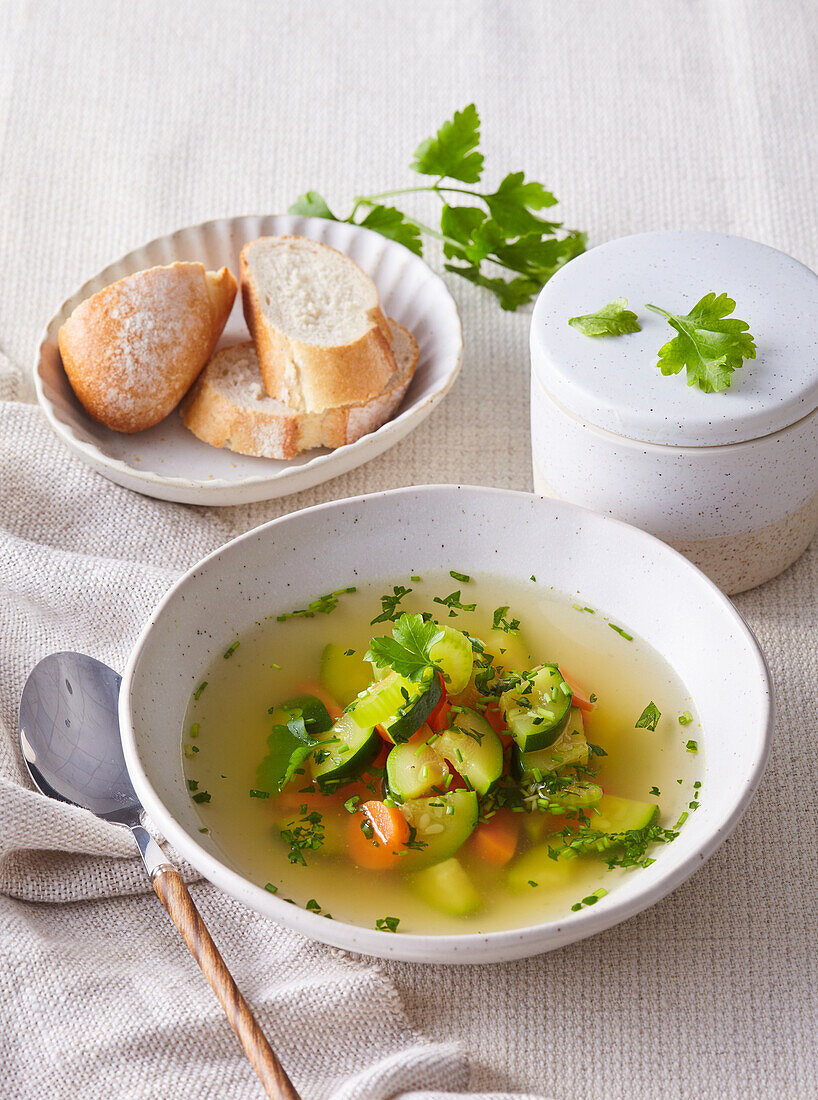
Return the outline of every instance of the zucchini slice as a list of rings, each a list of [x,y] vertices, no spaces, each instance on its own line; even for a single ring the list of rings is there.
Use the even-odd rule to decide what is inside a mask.
[[[539,772],[543,775],[563,767],[586,764],[589,758],[590,752],[585,735],[581,709],[572,706],[569,713],[568,721],[563,731],[550,747],[530,752],[521,752],[515,746],[515,765],[520,775]]]
[[[576,849],[587,852],[603,852],[617,844],[617,835],[628,831],[644,829],[654,823],[659,814],[659,806],[655,803],[650,803],[604,794],[589,815],[588,827],[607,835],[586,841]]]
[[[330,791],[359,777],[377,756],[382,742],[380,737],[373,727],[362,727],[357,724],[351,714],[347,712],[340,716],[322,743],[313,749],[311,770],[313,779],[323,791]]]
[[[520,893],[528,892],[534,889],[557,889],[570,883],[576,874],[578,862],[571,849],[566,848],[564,838],[558,835],[545,839],[542,844],[530,849],[518,858],[508,870],[506,880],[510,890]]]
[[[474,710],[465,708],[456,717],[454,726],[443,731],[433,742],[434,751],[444,757],[454,769],[461,774],[478,794],[485,795],[496,785],[502,775],[503,765],[503,747],[497,735],[485,719]]]
[[[529,673],[524,673],[521,683],[501,696],[500,705],[515,741],[523,753],[546,748],[554,743],[567,726],[571,709],[572,693],[556,665],[547,663]]]
[[[401,808],[410,825],[415,831],[414,841],[423,847],[409,849],[402,861],[402,867],[407,871],[429,866],[447,860],[455,854],[476,828],[478,817],[478,800],[475,792],[460,789],[447,794],[407,801]]]
[[[474,664],[472,646],[467,636],[460,631],[446,625],[436,624],[444,633],[444,637],[434,644],[429,652],[429,657],[443,672],[446,683],[447,692],[452,696],[464,691],[471,678]]]
[[[435,673],[422,687],[422,694],[406,701],[399,711],[381,722],[383,729],[393,744],[407,742],[427,721],[442,697],[442,690],[439,676]]]
[[[333,643],[329,643],[324,648],[321,659],[320,674],[321,683],[331,697],[337,701],[341,707],[346,707],[362,692],[366,690],[372,680],[368,664],[358,654],[349,654]]]
[[[459,860],[453,857],[442,862],[426,868],[411,877],[410,884],[414,892],[431,907],[446,914],[454,916],[466,916],[474,912],[480,907],[481,898]]]
[[[427,794],[435,787],[442,788],[449,773],[444,761],[434,749],[425,743],[404,743],[395,745],[390,751],[386,763],[386,777],[389,793],[399,802],[415,799]]]

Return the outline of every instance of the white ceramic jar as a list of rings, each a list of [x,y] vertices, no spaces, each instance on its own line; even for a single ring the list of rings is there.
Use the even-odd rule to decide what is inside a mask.
[[[573,260],[548,283],[538,299],[531,323],[531,430],[535,489],[545,495],[565,499],[640,526],[680,550],[729,593],[741,592],[777,575],[800,556],[818,529],[818,275],[776,249],[740,238],[701,232],[666,231],[636,235],[607,243]],[[724,292],[737,301],[735,315],[748,322],[757,345],[757,356],[733,374],[730,389],[710,395],[686,385],[685,375],[663,376],[657,367],[658,349],[675,335],[663,317],[644,308],[648,301],[676,313],[686,313],[707,291]],[[643,331],[619,337],[588,338],[567,324],[570,317],[592,312],[621,296],[638,316]]]

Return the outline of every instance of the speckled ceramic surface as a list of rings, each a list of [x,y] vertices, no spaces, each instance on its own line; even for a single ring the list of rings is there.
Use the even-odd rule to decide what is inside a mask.
[[[54,430],[80,458],[116,483],[160,499],[200,504],[229,505],[269,499],[306,489],[352,469],[386,451],[426,418],[450,389],[459,371],[463,336],[456,306],[443,281],[419,258],[401,245],[369,230],[343,223],[286,215],[226,218],[183,229],[155,240],[121,258],[88,281],[63,303],[43,332],[35,375],[36,394]],[[79,302],[130,273],[178,261],[201,261],[210,270],[227,265],[238,279],[240,250],[245,243],[262,235],[302,234],[321,241],[351,256],[375,280],[385,312],[410,330],[419,344],[419,363],[407,394],[393,418],[374,432],[336,450],[316,449],[288,461],[245,456],[211,447],[186,430],[176,410],[154,428],[130,436],[115,432],[94,421],[77,401],[63,370],[57,345],[57,330]],[[224,346],[248,339],[239,294],[218,346]]]
[[[755,640],[733,606],[701,572],[663,543],[639,530],[567,503],[495,489],[434,486],[396,491],[322,505],[277,519],[232,541],[192,569],[164,596],[142,633],[123,677],[120,716],[125,756],[136,790],[158,828],[203,875],[246,904],[305,935],[357,952],[423,962],[486,962],[529,956],[599,932],[653,904],[697,869],[737,824],[761,778],[769,750],[773,715],[770,676]],[[707,797],[673,843],[656,852],[656,862],[644,872],[624,877],[598,905],[537,926],[482,935],[428,936],[385,933],[323,918],[278,899],[225,864],[211,840],[199,833],[200,821],[186,787],[181,754],[181,730],[188,701],[209,662],[258,619],[364,577],[376,578],[389,572],[449,569],[456,560],[458,569],[525,580],[534,572],[543,582],[588,601],[643,638],[670,662],[695,700],[702,724],[703,782]],[[707,638],[707,645],[691,645],[691,638]],[[725,680],[736,690],[724,693]]]
[[[818,408],[818,275],[776,249],[743,238],[705,232],[665,231],[631,236],[600,245],[569,263],[548,283],[538,298],[531,325],[532,366],[547,390],[576,415],[599,427],[638,440],[682,446],[713,446],[751,439],[780,430]],[[686,385],[684,374],[664,377],[656,366],[658,349],[676,334],[663,317],[645,308],[651,302],[673,312],[685,313],[708,291],[725,292],[737,302],[736,315],[748,322],[757,344],[757,357],[733,374],[730,390],[711,395]],[[591,312],[617,297],[627,297],[630,308],[637,313],[643,331],[614,338],[588,338],[567,324],[570,317]]]
[[[544,289],[535,308],[531,330],[531,431],[535,488],[637,525],[677,547],[730,594],[753,587],[786,569],[809,544],[818,526],[814,502],[818,482],[818,276],[792,258],[756,242],[711,233],[663,232],[637,235],[600,246],[569,264]],[[663,377],[656,364],[658,349],[674,334],[662,318],[643,307],[647,301],[685,311],[709,290],[726,291],[737,300],[737,313],[751,324],[759,355],[734,373],[730,390],[709,395],[686,385],[683,375]],[[643,326],[639,333],[613,338],[588,338],[570,327],[567,318],[598,308],[616,296],[626,296]]]

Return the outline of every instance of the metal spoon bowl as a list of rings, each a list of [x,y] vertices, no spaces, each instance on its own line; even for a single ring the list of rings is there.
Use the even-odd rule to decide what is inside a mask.
[[[279,1100],[300,1100],[297,1093],[237,987],[213,941],[178,871],[171,865],[144,825],[144,812],[128,775],[120,741],[118,703],[121,677],[108,666],[83,653],[63,652],[45,657],[30,673],[22,694],[19,711],[19,732],[23,758],[34,785],[44,795],[82,808],[115,825],[131,829],[153,887],[203,971],[232,1024],[269,1097]]]

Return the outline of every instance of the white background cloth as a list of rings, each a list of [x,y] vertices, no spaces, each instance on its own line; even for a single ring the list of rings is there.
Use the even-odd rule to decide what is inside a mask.
[[[0,1090],[13,1097],[240,1097],[257,1095],[254,1079],[216,1005],[118,834],[29,791],[16,754],[16,704],[26,673],[38,658],[58,648],[81,648],[120,668],[149,609],[179,572],[226,539],[285,511],[327,499],[408,484],[458,481],[529,489],[527,313],[503,314],[491,297],[449,276],[463,316],[466,347],[462,377],[441,408],[408,439],[370,465],[286,501],[213,511],[146,500],[110,484],[68,456],[28,399],[37,335],[59,301],[104,264],[158,234],[201,220],[234,214],[280,212],[306,188],[317,188],[343,213],[355,192],[409,185],[411,152],[451,111],[475,99],[482,116],[489,180],[521,168],[555,189],[564,221],[588,230],[592,243],[648,228],[705,228],[752,236],[818,267],[815,119],[818,115],[818,21],[812,0],[531,0],[415,0],[410,4],[309,0],[6,2],[0,6],[0,620]],[[380,1100],[412,1091],[519,1090],[561,1098],[815,1097],[814,1052],[818,1032],[816,878],[816,554],[814,549],[782,577],[736,601],[761,639],[777,683],[780,713],[771,766],[757,799],[735,835],[695,877],[654,909],[588,942],[514,965],[444,969],[369,962],[309,944],[198,884],[193,890],[225,956],[307,1098]]]

